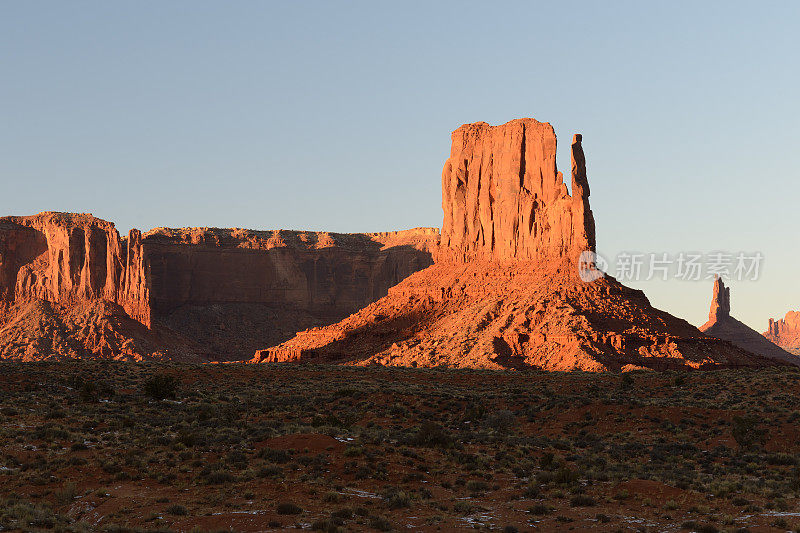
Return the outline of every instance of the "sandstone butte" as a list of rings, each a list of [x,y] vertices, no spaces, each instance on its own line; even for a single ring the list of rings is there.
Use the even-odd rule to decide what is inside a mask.
[[[726,287],[722,279],[718,278],[714,281],[711,305],[709,313],[709,320],[698,329],[710,336],[729,341],[735,345],[753,353],[761,355],[771,359],[783,361],[800,366],[800,357],[789,353],[772,342],[756,331],[734,318],[730,314],[731,307],[730,288]]]
[[[550,370],[616,371],[639,368],[657,369],[751,367],[781,363],[752,353],[729,342],[708,336],[687,322],[652,307],[643,292],[626,287],[607,275],[588,283],[581,280],[578,269],[580,252],[595,250],[595,224],[589,204],[589,190],[581,135],[576,135],[572,143],[571,196],[556,165],[556,137],[552,126],[526,117],[495,127],[482,122],[463,125],[452,133],[452,150],[442,172],[442,206],[444,214],[440,243],[433,265],[408,277],[388,291],[387,295],[334,325],[302,331],[289,341],[256,352],[252,362],[311,362],[394,365],[428,367],[521,368],[535,367]]]
[[[787,350],[800,354],[800,312],[796,311],[788,311],[783,319],[774,320],[769,318],[769,324],[768,329],[763,335],[771,341]]]
[[[129,360],[172,360],[195,361],[247,359],[259,347],[288,340],[299,330],[336,322],[386,294],[390,286],[432,263],[432,250],[439,238],[438,229],[426,228],[384,233],[350,234],[206,228],[131,230],[127,237],[120,237],[113,224],[86,214],[44,212],[33,216],[0,218],[0,358],[31,360],[90,357]]]

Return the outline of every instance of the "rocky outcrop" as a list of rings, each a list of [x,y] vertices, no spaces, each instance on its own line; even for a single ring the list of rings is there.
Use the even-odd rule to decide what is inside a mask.
[[[706,324],[711,324],[730,317],[730,288],[726,287],[725,286],[722,279],[716,276],[713,287],[712,300],[709,312],[709,320]]]
[[[30,299],[42,299],[50,301],[64,301],[94,299],[116,300],[123,273],[123,259],[119,236],[113,224],[86,214],[75,214],[46,212],[34,216],[0,218],[0,296],[6,302]]]
[[[463,125],[452,133],[451,153],[442,172],[442,206],[444,213],[442,229],[442,259],[449,258],[462,261],[476,259],[499,260],[539,260],[566,257],[577,259],[581,252],[595,250],[594,219],[588,203],[589,193],[581,135],[575,135],[572,145],[572,197],[556,167],[556,135],[551,125],[527,118],[513,121],[500,126],[491,126],[483,122]]]
[[[800,358],[784,350],[754,330],[730,315],[731,304],[730,297],[730,288],[725,287],[723,280],[717,276],[714,283],[712,298],[709,315],[709,320],[698,329],[703,332],[713,337],[726,340],[743,349],[770,359],[790,363],[800,366]]]
[[[439,237],[437,229],[421,228],[406,231],[368,234],[345,234],[286,231],[263,232],[238,229],[197,228],[179,229],[158,228],[143,234],[135,228],[122,240],[112,223],[85,214],[45,213],[28,217],[7,217],[0,219],[0,357],[43,359],[54,357],[96,356],[132,359],[164,358],[220,360],[243,359],[261,345],[284,341],[302,329],[336,322],[386,294],[389,288],[412,273],[429,266]],[[42,341],[41,337],[72,341]],[[75,334],[76,327],[87,335]],[[123,342],[128,333],[131,343]]]
[[[783,319],[774,320],[770,318],[769,323],[768,330],[763,334],[767,339],[784,348],[791,351],[800,353],[800,312],[796,311],[788,311]]]
[[[442,175],[444,217],[441,246],[434,265],[408,277],[381,299],[336,324],[303,332],[283,344],[257,351],[252,362],[309,361],[432,367],[437,366],[487,368],[539,368],[550,370],[620,371],[635,368],[672,369],[685,368],[756,367],[775,363],[724,341],[706,336],[686,322],[653,308],[643,293],[624,286],[595,270],[592,283],[582,282],[579,270],[581,252],[595,250],[595,232],[580,134],[572,142],[572,196],[568,192],[555,163],[556,140],[551,125],[524,118],[494,128],[484,123],[462,126],[453,133],[451,153]]]

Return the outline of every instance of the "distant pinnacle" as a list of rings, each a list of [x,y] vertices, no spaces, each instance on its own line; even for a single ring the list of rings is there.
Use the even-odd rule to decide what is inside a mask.
[[[726,288],[721,278],[717,276],[714,283],[713,293],[709,316],[709,321],[715,321],[720,318],[730,316],[730,288]]]

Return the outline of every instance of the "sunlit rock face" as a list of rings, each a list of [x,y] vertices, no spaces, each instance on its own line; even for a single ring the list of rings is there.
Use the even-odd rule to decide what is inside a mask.
[[[442,229],[442,255],[455,260],[483,259],[494,260],[537,260],[565,257],[576,259],[584,250],[595,251],[594,222],[588,199],[589,193],[581,135],[575,135],[572,144],[572,197],[568,191],[561,174],[556,167],[556,137],[552,125],[527,118],[512,121],[499,126],[491,126],[483,122],[463,125],[452,133],[451,154],[444,166],[442,177],[442,206],[444,214]]]
[[[575,135],[572,144],[572,195],[568,191],[556,166],[556,138],[551,125],[526,118],[495,127],[482,122],[461,126],[451,134],[452,146],[442,174],[443,233],[434,265],[412,275],[388,291],[388,295],[334,325],[304,331],[285,343],[256,351],[253,362],[309,361],[432,367],[437,366],[481,368],[540,368],[550,370],[618,371],[639,368],[667,369],[759,366],[773,363],[727,342],[706,336],[688,323],[652,307],[643,292],[627,288],[608,276],[590,276],[592,283],[583,282],[578,270],[580,253],[595,250],[595,226],[589,203],[589,189],[581,135]]]
[[[796,311],[788,311],[783,319],[769,319],[768,329],[764,334],[765,337],[776,344],[788,350],[800,352],[800,312]]]
[[[0,218],[0,357],[36,359],[90,356],[130,359],[164,358],[229,360],[246,358],[259,346],[288,339],[302,329],[336,322],[388,293],[388,289],[412,273],[429,266],[440,236],[436,228],[419,228],[405,231],[365,234],[200,228],[172,229],[159,227],[144,234],[135,229],[122,239],[113,224],[87,214],[47,213],[26,217]]]

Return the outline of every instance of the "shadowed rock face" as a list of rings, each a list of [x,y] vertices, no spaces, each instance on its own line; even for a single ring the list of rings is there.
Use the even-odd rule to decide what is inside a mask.
[[[729,341],[739,347],[767,358],[790,363],[800,366],[800,358],[784,350],[760,334],[743,323],[730,316],[731,303],[730,298],[730,288],[724,286],[722,278],[715,278],[708,322],[698,328],[703,332],[710,336]]]
[[[0,356],[31,359],[96,355],[125,358],[240,359],[266,343],[281,342],[304,328],[335,322],[384,295],[392,285],[432,263],[431,250],[438,242],[438,230],[426,228],[397,232],[366,234],[338,234],[288,231],[265,232],[235,229],[196,228],[176,229],[159,228],[144,234],[132,229],[127,239],[121,239],[113,224],[86,214],[43,213],[28,217],[7,217],[0,219]],[[43,336],[61,340],[48,343],[37,342]],[[128,334],[141,342],[124,343]],[[75,329],[96,333],[76,336]],[[49,305],[27,305],[42,300]],[[99,301],[110,304],[103,306],[93,305]]]
[[[581,135],[575,135],[572,145],[572,196],[567,190],[555,163],[556,138],[551,125],[523,118],[495,127],[482,123],[461,126],[452,135],[452,148],[442,174],[443,214],[442,241],[433,266],[412,275],[388,291],[389,295],[332,326],[309,330],[280,345],[255,352],[254,362],[306,361],[433,367],[523,368],[532,367],[554,370],[616,371],[637,368],[711,368],[768,365],[770,361],[724,341],[706,336],[690,324],[652,307],[643,292],[629,289],[607,275],[587,284],[578,275],[580,253],[595,250],[595,226],[588,200],[589,193]]]
[[[788,350],[800,352],[800,312],[796,311],[788,311],[783,319],[774,320],[769,318],[769,324],[768,329],[764,334],[765,337],[776,344]]]

